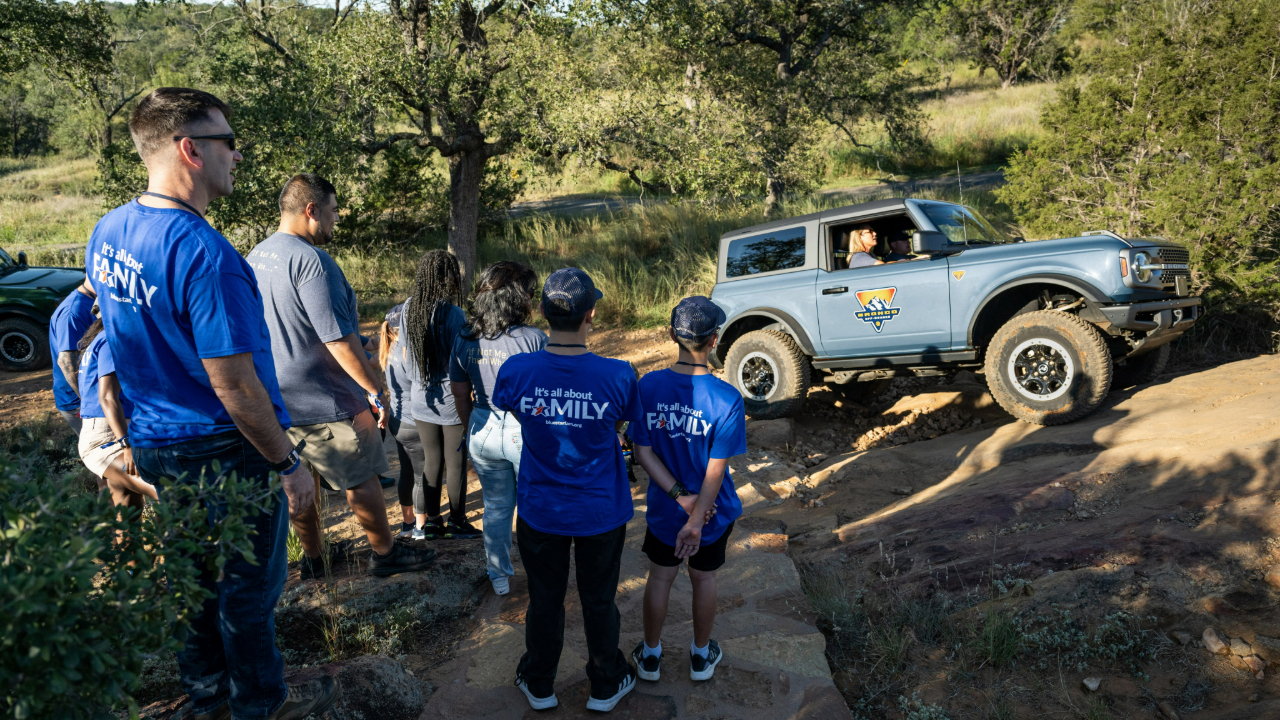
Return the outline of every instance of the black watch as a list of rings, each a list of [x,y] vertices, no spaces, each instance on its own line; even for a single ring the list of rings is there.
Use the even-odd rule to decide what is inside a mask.
[[[300,453],[304,448],[306,444],[305,439],[299,442],[284,459],[277,463],[268,462],[267,465],[271,471],[282,474],[292,469],[300,463],[301,459]]]
[[[667,493],[670,498],[674,500],[681,496],[684,496],[689,494],[684,486],[677,480],[672,487]]]
[[[128,436],[126,435],[118,438],[116,442],[123,448],[127,449],[131,448],[131,444]]]

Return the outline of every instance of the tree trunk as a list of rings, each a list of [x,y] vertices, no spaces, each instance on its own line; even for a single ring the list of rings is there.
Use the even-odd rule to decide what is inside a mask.
[[[764,216],[767,220],[773,217],[782,198],[785,191],[785,184],[782,179],[774,176],[770,173],[766,172],[766,179],[767,191],[764,208]]]
[[[448,237],[448,249],[458,259],[461,269],[464,293],[469,294],[477,263],[478,224],[480,186],[486,159],[482,149],[468,152],[462,152],[449,158],[450,186],[450,217]]]

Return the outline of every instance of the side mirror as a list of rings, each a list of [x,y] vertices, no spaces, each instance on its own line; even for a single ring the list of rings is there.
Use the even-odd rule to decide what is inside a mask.
[[[1025,238],[1021,236],[1013,236],[1012,240],[1013,240],[1014,243],[1020,243],[1027,242]]]
[[[17,262],[19,267],[28,267],[28,258],[26,252],[19,252],[18,255]]]
[[[930,255],[945,251],[949,244],[947,236],[940,232],[932,231],[916,231],[912,237],[912,248],[914,253],[918,255]]]

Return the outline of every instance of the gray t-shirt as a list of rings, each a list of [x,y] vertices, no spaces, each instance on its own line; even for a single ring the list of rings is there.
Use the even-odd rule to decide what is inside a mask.
[[[437,384],[432,385],[426,375],[426,369],[417,367],[413,360],[413,350],[409,348],[410,366],[416,373],[411,391],[410,413],[414,420],[440,425],[459,425],[461,421],[456,409],[455,401],[450,388],[446,364],[446,373]],[[456,306],[450,305],[444,316],[445,336],[450,347],[465,328],[467,323],[464,311]],[[410,302],[406,300],[400,328],[400,337],[403,342],[407,341],[408,309]]]
[[[865,252],[854,252],[849,255],[848,262],[848,268],[855,268],[875,265],[877,262],[876,258],[870,254]]]
[[[368,408],[363,389],[343,370],[325,344],[358,331],[357,300],[341,269],[328,253],[293,235],[277,232],[256,246],[246,258],[254,271],[263,300],[265,320],[270,333],[273,359],[282,397],[295,426],[331,422],[355,416]]]
[[[405,422],[413,423],[412,406],[412,399],[414,388],[418,381],[418,375],[414,359],[404,341],[404,337],[397,329],[397,338],[388,348],[386,365],[384,369],[389,399],[388,411],[391,416]],[[403,303],[389,311],[387,315],[389,321],[394,313],[398,316],[403,307]]]
[[[500,368],[507,358],[516,354],[537,352],[544,349],[548,341],[546,334],[533,326],[522,325],[511,327],[494,339],[479,338],[473,340],[461,335],[455,343],[449,368],[450,380],[454,382],[471,382],[475,396],[475,407],[491,409],[489,398],[493,391]]]

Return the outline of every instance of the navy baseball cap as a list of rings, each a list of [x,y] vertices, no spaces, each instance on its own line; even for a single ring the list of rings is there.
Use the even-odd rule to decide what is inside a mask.
[[[542,289],[542,307],[547,314],[571,317],[582,315],[594,307],[596,301],[602,298],[602,294],[596,287],[588,274],[577,268],[570,267],[558,270],[549,275]]]
[[[723,310],[709,299],[704,296],[692,296],[684,299],[672,310],[671,325],[677,338],[695,341],[704,339],[723,325],[727,318]]]

